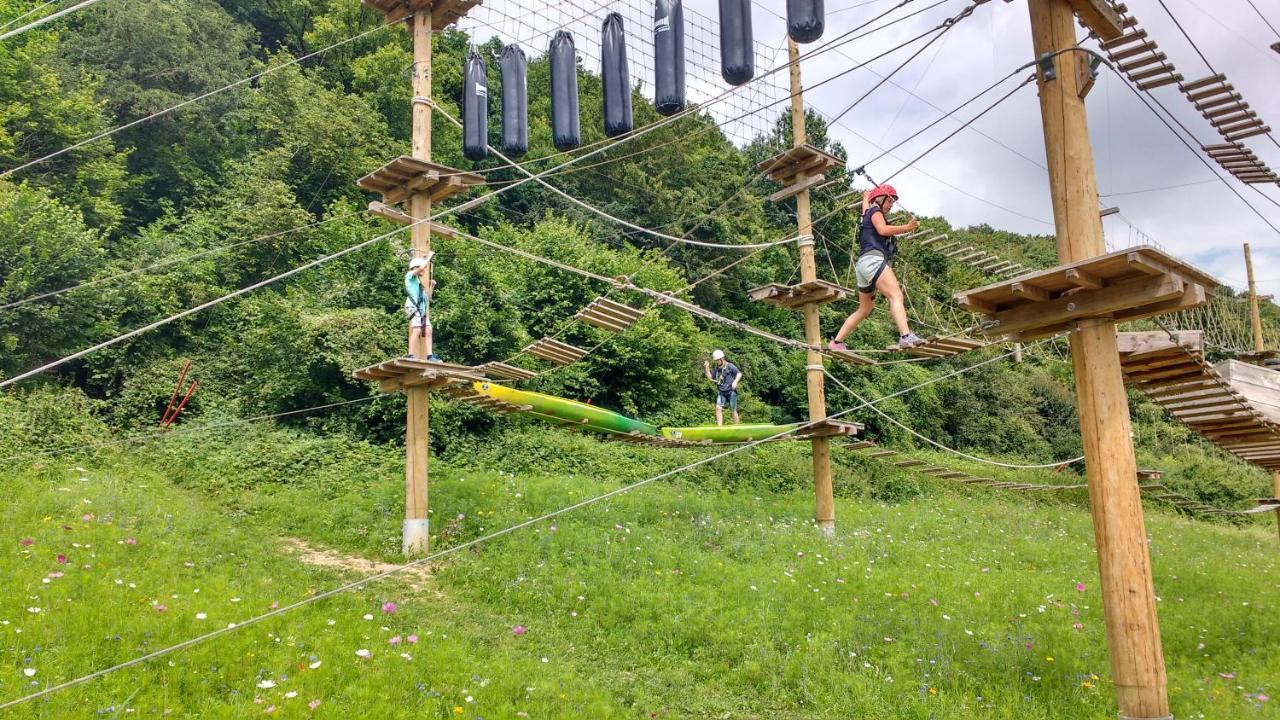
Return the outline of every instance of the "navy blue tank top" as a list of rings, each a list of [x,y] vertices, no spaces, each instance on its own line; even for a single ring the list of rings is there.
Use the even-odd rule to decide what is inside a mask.
[[[865,254],[871,251],[877,251],[884,257],[886,262],[891,262],[897,250],[896,239],[892,236],[883,235],[877,232],[871,218],[876,213],[882,212],[880,208],[873,205],[863,214],[859,233],[859,254]]]

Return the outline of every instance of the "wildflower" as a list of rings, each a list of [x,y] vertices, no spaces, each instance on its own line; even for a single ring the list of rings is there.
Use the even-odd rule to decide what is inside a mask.
[[[48,574],[48,578],[56,579],[64,576],[64,573],[60,571],[54,571],[49,573]]]
[[[29,547],[34,545],[35,540],[28,538],[24,538],[20,540],[20,545],[23,547]]]
[[[158,604],[154,606],[156,611],[162,613],[167,611],[168,607],[162,604]]]
[[[297,696],[297,691],[290,691],[285,693],[284,697],[288,699],[291,699]]]
[[[314,699],[308,703],[308,709],[315,710],[322,702],[318,699]]]
[[[41,612],[41,608],[37,606],[38,607],[29,607],[27,608],[28,612],[33,614],[37,614]]]
[[[278,601],[274,601],[269,605],[269,609],[274,610],[279,608],[279,604]]]
[[[207,618],[207,614],[203,612],[198,612],[194,617],[198,620],[204,620]]]
[[[318,668],[322,665],[322,661],[317,660],[311,663],[310,663],[308,667],[313,670]]]
[[[933,606],[938,606],[939,604],[938,600],[934,598],[930,598],[929,600],[929,604]]]
[[[62,564],[67,564],[68,560],[65,554],[57,554],[56,559],[57,563]]]
[[[33,677],[38,671],[34,668],[27,667],[29,668],[24,668],[23,673],[26,677]]]
[[[418,636],[414,634],[406,636],[406,641],[410,644],[416,644],[418,641]]]
[[[259,682],[256,686],[260,689],[270,689],[275,687],[276,684],[273,680],[267,679]]]
[[[1085,592],[1087,586],[1083,582],[1079,582],[1075,584],[1075,589],[1079,592]]]
[[[373,619],[373,615],[371,614],[366,614],[362,616],[362,620],[363,619],[367,621],[371,621]]]
[[[1082,623],[1077,622],[1073,624],[1073,628],[1077,631],[1081,631],[1085,628],[1084,627]]]
[[[1219,677],[1230,680],[1236,678],[1236,673],[1232,672],[1220,672]]]
[[[367,659],[371,658],[372,654],[369,650],[361,648],[355,651],[356,656],[362,659],[368,660]]]
[[[398,609],[397,603],[391,601],[387,601],[382,604],[381,609],[383,614],[395,614]]]
[[[127,545],[132,546],[137,544],[137,539],[130,537],[124,540],[124,544]]]
[[[402,640],[401,636],[396,635],[389,639],[389,644],[393,645],[397,645],[401,644]]]
[[[523,625],[518,625],[513,627],[511,631],[513,635],[518,636],[523,636],[528,631]]]
[[[453,708],[453,710],[454,714],[459,715],[463,714],[464,710],[461,706],[456,706],[456,704]]]

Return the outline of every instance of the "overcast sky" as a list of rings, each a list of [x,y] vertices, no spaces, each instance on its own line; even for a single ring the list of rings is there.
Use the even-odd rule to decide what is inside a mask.
[[[1245,186],[1213,164],[1208,168],[1151,113],[1117,77],[1104,69],[1087,102],[1101,201],[1122,211],[1104,220],[1108,242],[1115,248],[1141,243],[1143,234],[1237,288],[1246,284],[1241,244],[1250,241],[1260,293],[1280,295],[1280,236],[1231,191],[1236,190],[1274,225],[1280,226],[1280,190],[1274,186]],[[1038,103],[1032,84],[892,180],[906,207],[918,213],[943,216],[956,225],[981,224],[1026,233],[1052,234],[1053,228]],[[852,166],[868,160],[942,114],[935,108],[951,109],[1033,57],[1026,0],[985,3],[893,78],[898,87],[888,84],[842,118],[832,131],[848,150]],[[1280,55],[1268,47],[1279,39],[1243,0],[1164,0],[1217,70],[1225,75],[1262,118],[1280,130]],[[952,0],[938,8],[802,64],[805,86],[813,85],[939,24],[966,6],[967,0]],[[1188,82],[1211,73],[1155,0],[1126,0],[1132,14]],[[806,104],[829,117],[836,115],[928,39],[805,93]],[[809,51],[894,5],[894,0],[827,0],[825,36],[801,51]],[[907,162],[959,125],[949,119],[868,168],[877,178],[900,172]],[[1173,84],[1152,92],[1204,143],[1223,142]],[[756,42],[777,48],[785,30],[785,2],[755,0],[753,19]],[[1244,141],[1273,169],[1280,169],[1280,148],[1264,135]],[[958,114],[964,120],[1015,86],[1028,70]],[[686,8],[717,18],[718,0],[686,0]],[[1280,27],[1280,2],[1254,0],[1274,26]],[[648,2],[621,0],[625,5],[602,1],[599,6],[641,12]],[[929,5],[927,0],[917,0],[889,18]],[[544,23],[527,15],[521,20],[531,31]],[[590,54],[594,38],[583,37],[578,49]],[[643,50],[634,47],[632,65],[640,64]],[[771,63],[785,62],[785,48]],[[546,46],[542,38],[530,50]]]

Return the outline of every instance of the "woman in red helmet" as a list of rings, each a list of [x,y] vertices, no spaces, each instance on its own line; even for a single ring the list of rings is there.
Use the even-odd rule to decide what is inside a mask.
[[[874,309],[876,291],[880,292],[889,300],[891,316],[900,334],[898,346],[903,349],[919,345],[925,342],[910,331],[904,303],[904,296],[890,263],[897,249],[895,236],[913,231],[918,227],[918,221],[913,217],[903,225],[888,225],[886,217],[898,198],[895,188],[888,184],[878,186],[869,191],[864,199],[859,240],[859,256],[855,268],[859,297],[859,308],[848,317],[827,348],[842,351],[847,349],[843,341]]]

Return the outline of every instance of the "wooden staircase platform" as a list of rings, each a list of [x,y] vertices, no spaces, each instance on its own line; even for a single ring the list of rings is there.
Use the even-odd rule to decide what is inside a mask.
[[[426,387],[429,391],[454,385],[465,384],[485,379],[483,372],[473,367],[440,362],[431,362],[417,358],[400,357],[355,370],[352,374],[355,378],[377,382],[382,392],[398,392],[407,388]]]
[[[476,174],[453,169],[443,165],[406,156],[399,156],[358,180],[357,186],[368,191],[381,193],[385,204],[399,203],[418,193],[428,194],[434,203],[485,184],[484,178]]]

